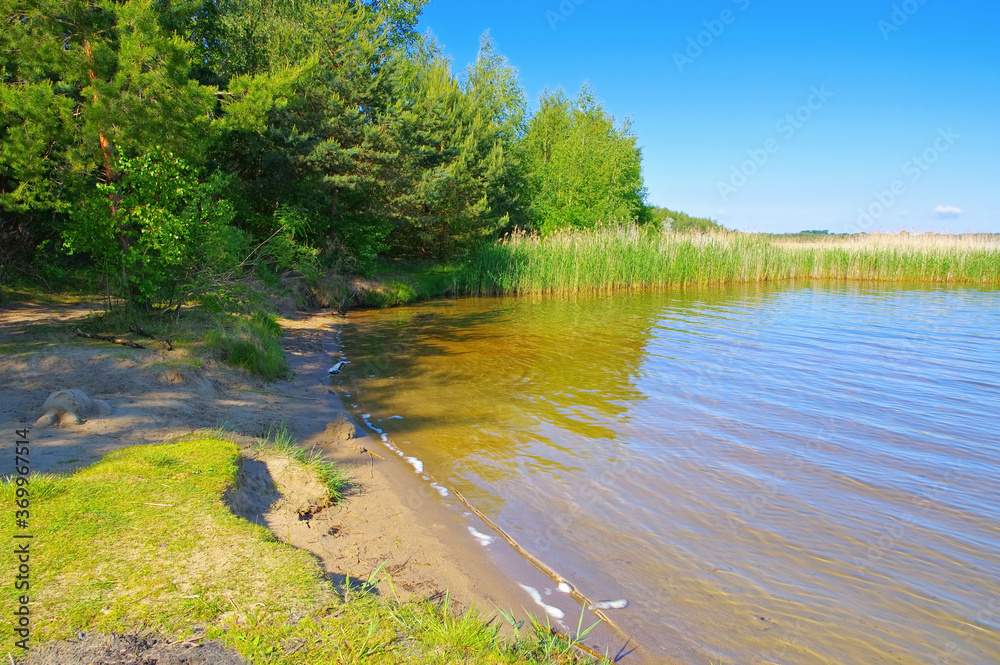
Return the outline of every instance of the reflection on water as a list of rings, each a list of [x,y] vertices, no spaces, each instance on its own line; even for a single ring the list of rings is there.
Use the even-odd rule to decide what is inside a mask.
[[[1000,292],[979,290],[812,284],[597,296],[463,300],[353,315],[342,336],[352,363],[343,375],[354,402],[443,483],[458,489],[520,542],[592,597],[630,599],[614,617],[666,662],[705,663],[1000,663],[1000,378]]]

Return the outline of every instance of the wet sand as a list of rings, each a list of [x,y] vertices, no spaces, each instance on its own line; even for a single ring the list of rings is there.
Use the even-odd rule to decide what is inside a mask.
[[[294,382],[282,385],[282,393],[307,399],[285,398],[286,421],[305,449],[321,449],[326,456],[340,463],[352,484],[345,501],[309,520],[275,527],[275,531],[283,540],[291,533],[291,543],[320,555],[325,569],[333,575],[365,580],[378,569],[389,573],[391,586],[380,572],[379,592],[402,596],[439,597],[447,591],[458,608],[474,606],[488,616],[494,616],[496,607],[514,611],[522,619],[531,600],[503,574],[471,537],[460,517],[443,505],[436,490],[416,476],[410,466],[393,455],[358,422],[356,438],[345,442],[332,440],[325,428],[338,414],[346,414],[338,396],[328,390],[325,384],[329,368],[339,356],[335,335],[336,320],[325,313],[282,322],[287,331],[286,355],[296,374]]]

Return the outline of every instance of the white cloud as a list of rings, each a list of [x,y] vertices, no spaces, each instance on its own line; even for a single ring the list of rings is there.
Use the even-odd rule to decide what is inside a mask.
[[[940,205],[933,210],[938,216],[944,218],[952,218],[960,216],[962,214],[962,210],[956,207]]]

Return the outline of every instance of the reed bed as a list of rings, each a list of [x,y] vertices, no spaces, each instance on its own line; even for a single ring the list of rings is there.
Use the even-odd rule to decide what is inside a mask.
[[[692,235],[665,233],[643,227],[625,226],[589,231],[565,232],[543,237],[518,231],[492,244],[481,246],[457,276],[458,290],[474,295],[608,290],[685,285],[711,285],[807,278],[896,282],[922,282],[1000,285],[1000,236],[993,235],[881,234],[803,238],[724,232]]]

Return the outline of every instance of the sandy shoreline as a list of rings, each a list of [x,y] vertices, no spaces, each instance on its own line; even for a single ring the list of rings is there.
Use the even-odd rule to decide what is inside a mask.
[[[324,528],[312,528],[301,522],[291,530],[292,543],[318,554],[331,575],[365,579],[378,568],[390,573],[393,585],[383,582],[379,585],[381,593],[430,597],[448,592],[459,608],[474,605],[490,617],[495,614],[494,606],[517,612],[522,618],[531,602],[518,587],[511,585],[452,512],[441,503],[439,493],[413,473],[415,469],[391,453],[361,422],[356,422],[357,436],[348,442],[332,441],[325,428],[338,414],[347,414],[338,396],[327,389],[323,382],[333,361],[339,357],[335,330],[338,322],[325,313],[281,322],[288,332],[285,342],[286,356],[296,373],[295,382],[283,385],[283,393],[308,399],[287,400],[287,423],[305,448],[320,448],[346,471],[353,485],[344,502],[319,516],[339,534],[332,538],[322,536]],[[369,456],[365,448],[385,459]]]
[[[72,324],[90,312],[87,306],[12,305],[0,309],[0,344],[7,345],[0,359],[0,421],[8,431],[33,423],[45,398],[56,389],[76,388],[110,403],[113,414],[81,425],[32,430],[34,472],[66,472],[90,464],[111,451],[128,446],[161,442],[201,428],[224,426],[251,441],[276,423],[284,422],[306,449],[318,450],[340,463],[353,484],[344,501],[305,520],[261,516],[279,538],[315,554],[334,583],[377,576],[379,592],[385,595],[432,597],[448,593],[452,607],[459,610],[474,606],[487,617],[496,616],[498,607],[522,620],[531,615],[545,622],[547,614],[524,586],[552,594],[551,582],[496,539],[487,526],[450,498],[446,500],[356,418],[356,438],[345,442],[330,436],[326,426],[340,414],[349,416],[337,395],[323,384],[329,367],[339,356],[335,330],[340,323],[326,311],[283,320],[285,353],[296,374],[292,381],[266,384],[213,361],[200,362],[182,350],[132,349],[72,338],[69,326],[58,330],[47,323]],[[559,628],[575,628],[579,607],[568,596],[557,599],[567,615]],[[11,454],[0,457],[0,474],[10,474]],[[609,631],[605,645],[617,650],[622,643]],[[489,548],[473,531],[490,537]],[[385,459],[370,456],[365,448]]]

